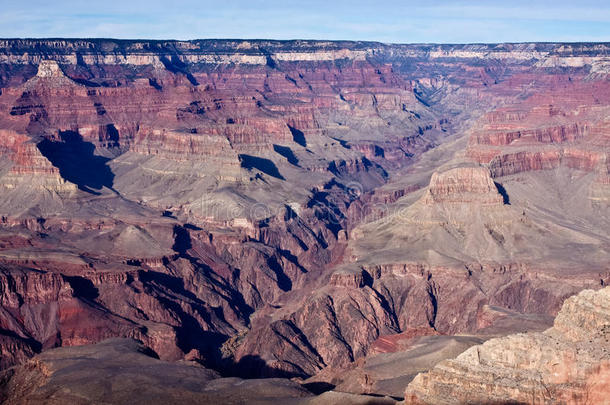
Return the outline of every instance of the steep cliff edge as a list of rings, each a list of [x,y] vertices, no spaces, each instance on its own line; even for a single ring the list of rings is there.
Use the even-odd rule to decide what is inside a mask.
[[[566,300],[556,318],[553,327],[542,333],[519,334],[490,340],[479,346],[472,347],[454,359],[441,362],[429,372],[418,375],[407,387],[405,397],[407,404],[509,403],[532,403],[609,404],[610,379],[610,287],[598,291],[586,290]]]

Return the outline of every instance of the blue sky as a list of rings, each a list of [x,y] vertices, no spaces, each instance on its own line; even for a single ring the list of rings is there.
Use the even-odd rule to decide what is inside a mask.
[[[403,43],[435,42],[440,43],[552,41],[610,41],[610,0],[573,0],[451,1],[447,0],[409,1],[312,0],[290,1],[267,0],[163,1],[142,0],[66,1],[59,0],[35,1],[0,0],[0,37],[98,37],[166,39],[229,38],[314,39],[345,39]]]

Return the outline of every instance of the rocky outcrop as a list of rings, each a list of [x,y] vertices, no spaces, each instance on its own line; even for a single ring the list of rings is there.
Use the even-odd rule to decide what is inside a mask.
[[[522,334],[489,340],[482,345],[470,348],[453,360],[443,361],[429,372],[418,375],[408,386],[405,394],[407,403],[454,404],[469,402],[492,403],[543,403],[597,404],[608,403],[607,393],[610,388],[610,354],[608,343],[610,331],[610,287],[598,291],[586,290],[566,300],[555,320],[554,327],[542,333]]]
[[[50,77],[54,78],[65,77],[61,69],[56,61],[48,60],[44,60],[39,63],[38,68],[37,77]]]
[[[344,269],[340,269],[334,272],[330,277],[330,284],[334,286],[339,286],[349,288],[361,288],[365,286],[367,282],[371,282],[371,277],[365,270],[361,269],[351,269],[348,268]]]
[[[433,173],[426,195],[423,198],[424,203],[428,204],[441,203],[477,203],[488,205],[502,205],[503,199],[499,192],[490,175],[489,170],[483,167],[464,167],[452,169],[441,173]]]
[[[495,146],[502,146],[509,145],[516,142],[532,142],[554,144],[552,143],[574,142],[581,139],[587,129],[586,125],[578,123],[574,123],[566,126],[548,127],[540,129],[528,129],[511,132],[489,133],[484,136],[477,136],[474,143]]]
[[[510,154],[504,154],[494,157],[489,163],[489,167],[494,177],[500,177],[529,171],[542,170],[547,170],[557,168],[561,163],[561,152],[556,150],[548,150],[550,151],[531,152],[523,151]]]
[[[30,196],[26,195],[41,190],[53,193],[69,194],[76,191],[76,186],[62,178],[58,169],[52,165],[50,161],[42,155],[36,144],[27,136],[10,130],[0,130],[0,156],[7,157],[11,165],[6,174],[0,178],[0,187],[10,190],[17,196],[19,196],[25,200]],[[23,202],[12,201],[12,205],[18,205]]]

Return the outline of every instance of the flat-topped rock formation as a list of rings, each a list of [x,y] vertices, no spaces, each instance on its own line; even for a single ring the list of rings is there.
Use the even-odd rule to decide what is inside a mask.
[[[431,178],[429,186],[423,201],[428,204],[441,203],[456,203],[501,205],[504,201],[492,179],[488,169],[484,167],[463,167],[453,169],[440,173],[434,173]]]

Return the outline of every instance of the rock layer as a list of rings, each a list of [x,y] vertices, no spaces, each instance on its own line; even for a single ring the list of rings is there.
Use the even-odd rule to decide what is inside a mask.
[[[503,200],[487,169],[482,167],[466,167],[462,168],[457,168],[441,173],[433,173],[424,201],[427,204],[455,202],[478,204],[501,205]]]
[[[326,368],[345,369],[376,351],[381,338],[428,330],[434,334],[477,333],[481,330],[513,331],[517,319],[545,319],[556,312],[567,295],[608,282],[608,180],[605,64],[606,44],[388,45],[358,42],[34,40],[0,40],[0,264],[2,277],[0,333],[4,368],[52,347],[95,343],[112,336],[137,338],[165,360],[195,359],[228,375],[309,377]]]
[[[542,333],[522,334],[490,340],[479,346],[472,347],[454,359],[441,362],[429,372],[418,376],[407,386],[405,403],[454,404],[469,402],[480,403],[558,403],[581,404],[588,403],[603,404],[608,403],[608,393],[610,389],[610,351],[608,343],[610,336],[610,287],[598,291],[586,290],[566,300],[555,320],[554,327]]]

